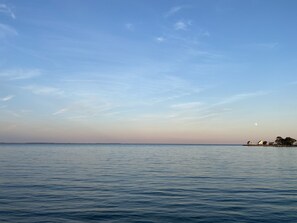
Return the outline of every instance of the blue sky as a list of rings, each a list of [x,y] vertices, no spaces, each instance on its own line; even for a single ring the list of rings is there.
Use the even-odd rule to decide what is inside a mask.
[[[273,140],[278,135],[296,137],[297,88],[297,28],[297,2],[293,0],[248,0],[244,1],[228,0],[169,1],[145,0],[122,1],[106,0],[96,1],[90,0],[16,1],[0,0],[0,141],[11,142],[107,142],[182,143],[242,143],[248,140]]]

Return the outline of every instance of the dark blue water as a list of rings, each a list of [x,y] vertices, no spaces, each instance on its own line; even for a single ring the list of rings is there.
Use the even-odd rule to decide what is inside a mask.
[[[297,148],[271,148],[231,146],[134,145],[0,145],[0,222],[134,222],[267,222],[297,222]]]

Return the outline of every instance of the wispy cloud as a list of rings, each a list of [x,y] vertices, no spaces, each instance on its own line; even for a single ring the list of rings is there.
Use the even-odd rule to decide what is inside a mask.
[[[204,120],[208,120],[208,121],[213,118],[220,116],[222,114],[221,112],[211,111],[206,111],[208,112],[197,113],[191,114],[191,113],[187,115],[183,114],[176,117],[176,121],[181,122],[181,124],[190,124],[194,125],[198,123],[196,122],[200,122]]]
[[[134,25],[131,23],[125,23],[124,25],[127,30],[132,31],[135,29]]]
[[[209,37],[210,35],[211,34],[207,31],[201,31],[200,34],[200,36]]]
[[[16,19],[16,17],[14,13],[13,12],[10,7],[9,7],[5,4],[0,4],[0,13],[1,13],[5,14],[9,16],[13,19]]]
[[[8,70],[0,71],[0,78],[5,78],[3,79],[14,81],[12,80],[17,80],[30,79],[41,75],[41,71],[38,69],[11,69],[13,70]]]
[[[265,48],[268,49],[273,49],[278,47],[279,45],[279,43],[277,42],[270,42],[268,43],[260,43],[256,45],[259,47]]]
[[[173,100],[185,97],[190,95],[194,93],[194,91],[189,89],[187,91],[186,89],[182,92],[176,91],[178,92],[173,93],[169,96],[160,96],[157,98],[153,98],[150,100],[145,100],[147,101],[142,103],[148,105],[153,105],[158,104],[169,101],[173,101]],[[195,93],[197,93],[196,91]]]
[[[204,104],[200,102],[188,102],[190,103],[185,103],[175,104],[171,106],[172,108],[182,110],[186,110],[193,109],[202,108],[200,107]]]
[[[80,86],[74,91],[75,97],[75,101],[67,105],[68,110],[67,117],[73,117],[73,119],[78,119],[95,117],[99,119],[106,115],[119,117],[123,113],[128,116],[133,113],[139,110],[139,115],[143,114],[148,108],[148,110],[156,108],[156,111],[165,105],[177,103],[176,101],[181,101],[189,96],[198,94],[202,89],[196,85],[194,86],[185,79],[172,75],[161,75],[151,74],[156,72],[151,67],[140,71],[133,71],[126,73],[122,71],[120,76],[116,74],[110,75],[92,75],[84,82],[83,75],[73,79],[65,80],[68,85]],[[81,82],[84,85],[91,85],[89,89],[81,88]]]
[[[64,91],[61,90],[57,88],[46,86],[41,86],[33,85],[29,85],[31,86],[27,86],[23,87],[23,89],[28,90],[34,94],[39,95],[43,95],[56,96],[60,96],[64,95]]]
[[[261,49],[259,50],[263,49],[266,50],[264,49],[268,50],[275,49],[279,47],[279,43],[277,42],[264,42],[260,43],[252,43],[244,45],[244,47],[246,47],[254,49]]]
[[[223,99],[219,102],[214,105],[223,105],[237,102],[248,99],[249,98],[260,96],[268,94],[268,92],[260,91],[259,92],[245,93],[240,94],[236,94],[234,95]]]
[[[166,18],[172,16],[181,11],[181,10],[186,8],[190,6],[182,5],[178,5],[180,6],[175,6],[170,9],[170,10],[165,13],[164,17]]]
[[[64,113],[68,111],[68,109],[67,108],[63,108],[53,113],[53,115],[59,115]]]
[[[0,38],[3,38],[9,36],[17,36],[18,34],[18,33],[15,29],[10,26],[0,23]]]
[[[156,42],[161,43],[165,41],[165,38],[161,36],[157,37],[155,39]]]
[[[190,25],[191,27],[192,23],[190,20],[186,21],[181,20],[177,21],[174,25],[174,29],[177,30],[187,30]]]
[[[0,100],[6,102],[4,101],[8,101],[14,98],[16,96],[12,95],[8,95],[8,96],[1,98],[0,99]]]
[[[65,117],[65,118],[73,120],[84,120],[98,118],[98,117],[102,118],[103,116],[110,115],[111,113],[115,113],[117,112],[113,110],[119,107],[115,105],[106,101],[103,101],[96,97],[91,97],[89,98],[82,99],[75,101],[74,101],[68,104],[67,107],[60,109],[53,113],[51,114],[55,116],[63,114],[67,112],[67,117]],[[119,114],[122,111],[118,111]]]
[[[195,120],[199,122],[206,119],[208,120],[211,118],[218,118],[225,113],[234,111],[233,109],[228,107],[226,108],[227,104],[229,107],[231,104],[246,100],[250,98],[268,94],[268,92],[255,92],[251,93],[246,93],[236,94],[222,99],[218,102],[211,103],[193,102],[174,104],[170,106],[173,112],[174,116],[172,116],[174,120],[181,121],[184,123],[188,122],[191,123],[195,123]]]
[[[17,118],[22,116],[22,115],[14,111],[8,109],[4,109],[4,112],[10,116],[16,117]]]

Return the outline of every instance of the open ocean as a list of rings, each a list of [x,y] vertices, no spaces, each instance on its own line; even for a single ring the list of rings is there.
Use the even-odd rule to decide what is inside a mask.
[[[278,222],[297,222],[297,148],[271,148],[232,146],[191,145],[144,145],[48,144],[1,144],[0,149],[0,222],[22,223],[69,222],[167,222],[265,222],[269,223]]]

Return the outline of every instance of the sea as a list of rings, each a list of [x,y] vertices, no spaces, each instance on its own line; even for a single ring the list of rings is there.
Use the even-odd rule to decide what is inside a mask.
[[[91,222],[129,223],[178,222],[207,222],[211,223],[241,222],[252,223],[297,222],[297,148],[247,147],[236,145],[167,145],[90,144],[0,144],[0,222],[9,223],[44,223],[57,222],[62,223]]]

